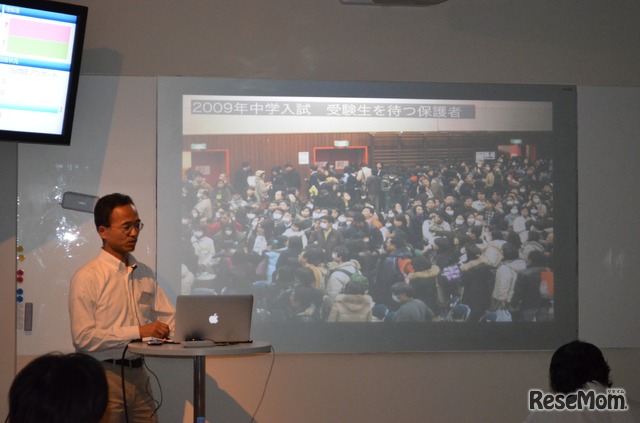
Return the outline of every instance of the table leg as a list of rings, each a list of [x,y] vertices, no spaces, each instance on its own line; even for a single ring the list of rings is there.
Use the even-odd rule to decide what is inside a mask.
[[[205,423],[206,419],[205,414],[205,402],[206,398],[205,387],[206,376],[205,365],[206,363],[205,356],[194,356],[194,373],[193,377],[194,383],[193,387],[194,403],[194,423]]]

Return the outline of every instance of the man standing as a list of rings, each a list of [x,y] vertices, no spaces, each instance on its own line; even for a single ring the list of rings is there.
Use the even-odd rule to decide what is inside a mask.
[[[309,192],[316,192],[311,196],[315,196],[319,190],[321,181],[323,180],[323,176],[318,170],[318,165],[311,165],[309,169],[310,173],[307,181]]]
[[[545,266],[547,260],[543,251],[533,250],[528,255],[527,264],[527,268],[518,272],[511,304],[519,310],[520,320],[530,322],[534,321],[540,322],[552,320],[553,316],[550,312],[551,309],[552,295],[543,295],[541,289],[542,273],[552,271]]]
[[[366,182],[367,178],[369,178],[372,174],[372,169],[368,167],[369,166],[365,163],[363,162],[359,164],[359,169],[356,176],[357,181],[362,185]]]
[[[348,165],[344,170],[344,184],[345,190],[355,201],[359,201],[361,187],[357,179],[356,175],[359,169],[356,165]]]
[[[294,188],[300,191],[301,187],[301,177],[299,172],[294,168],[292,164],[287,163],[284,167],[283,177],[287,188]]]
[[[235,172],[234,177],[232,183],[238,193],[244,194],[249,186],[248,177],[252,175],[251,167],[248,162],[243,162],[240,168]]]
[[[203,218],[210,222],[213,216],[213,203],[210,197],[210,190],[203,188],[198,189],[197,197],[198,201],[194,207],[192,213],[194,219],[199,219]]]
[[[441,203],[443,202],[445,197],[444,194],[444,185],[442,181],[440,172],[437,170],[433,170],[433,176],[430,187],[432,193],[435,199],[439,199]]]
[[[476,194],[477,198],[474,202],[473,200],[472,206],[476,211],[480,213],[484,212],[485,209],[487,204],[486,195],[484,191],[477,191]]]
[[[365,215],[360,213],[355,215],[353,218],[353,224],[343,231],[344,239],[352,242],[356,242],[359,244],[362,251],[379,252],[383,245],[383,239],[382,234],[379,229],[366,221]]]
[[[387,256],[384,255],[379,258],[375,282],[371,288],[371,294],[375,302],[386,305],[393,310],[397,310],[398,304],[394,304],[392,297],[392,287],[395,283],[400,282],[404,283],[405,275],[404,275],[402,263],[410,262],[413,257],[412,251],[407,246],[402,238],[393,235],[386,240],[386,248]]]
[[[334,303],[335,298],[344,291],[346,284],[350,281],[352,276],[356,274],[361,274],[359,261],[351,258],[348,248],[344,246],[338,246],[333,250],[332,257],[335,266],[330,267],[327,277],[323,306],[327,317]]]
[[[319,227],[311,232],[308,243],[310,245],[316,245],[326,255],[331,254],[335,247],[342,244],[344,242],[344,238],[342,232],[333,229],[332,225],[333,221],[332,217],[328,215],[324,215],[320,218]]]
[[[103,242],[99,255],[79,269],[70,281],[69,306],[72,340],[76,351],[86,353],[101,361],[106,373],[109,386],[109,402],[106,423],[126,422],[125,408],[128,412],[128,422],[157,422],[155,407],[147,373],[143,367],[142,358],[130,353],[124,354],[128,343],[136,339],[148,337],[166,338],[174,329],[174,309],[163,290],[158,286],[154,271],[136,260],[131,253],[135,248],[139,234],[143,226],[131,197],[121,194],[110,194],[99,199],[94,210],[94,219],[97,231]]]

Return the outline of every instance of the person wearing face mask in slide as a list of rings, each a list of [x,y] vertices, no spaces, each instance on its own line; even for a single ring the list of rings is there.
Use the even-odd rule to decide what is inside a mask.
[[[391,217],[387,217],[385,221],[383,226],[381,226],[379,230],[382,236],[384,243],[390,237],[394,228],[393,221],[393,216]]]
[[[445,205],[444,208],[439,208],[444,211],[441,214],[446,222],[450,224],[454,221],[455,217],[455,210],[453,206],[449,205]]]
[[[193,217],[194,219],[199,218],[204,218],[208,220],[212,219],[213,215],[213,204],[210,198],[208,189],[200,188],[197,193],[197,197],[198,201],[194,207],[192,211]]]
[[[337,246],[332,253],[332,261],[329,267],[323,302],[323,309],[327,316],[330,311],[336,297],[343,292],[346,285],[351,279],[352,275],[361,274],[360,264],[357,260],[352,258],[348,248],[344,246]]]
[[[321,210],[314,210],[312,214],[312,218],[313,222],[317,222],[322,216],[323,218],[323,212],[322,214]]]
[[[432,213],[427,220],[424,221],[421,230],[425,247],[430,244],[432,244],[435,237],[438,236],[443,236],[450,232],[450,225],[444,221],[443,217],[436,213]]]
[[[493,208],[490,213],[492,213],[490,217],[485,213],[485,220],[489,226],[494,227],[500,227],[505,218],[504,203],[501,201],[495,201]]]
[[[531,192],[529,197],[529,201],[525,205],[529,210],[532,215],[537,215],[538,219],[545,219],[548,215],[548,208],[546,202],[542,200],[540,194],[537,192]]]
[[[204,228],[200,227],[196,227],[191,238],[191,243],[197,257],[198,271],[199,275],[203,273],[211,272],[213,264],[213,258],[216,252],[215,245],[213,239],[204,234]]]
[[[475,213],[468,213],[466,219],[466,220],[468,227],[472,227],[476,225],[476,217]]]
[[[332,226],[333,229],[336,230],[340,231],[344,230],[347,226],[347,222],[348,220],[346,215],[344,214],[340,214],[335,220],[335,221]]]
[[[275,224],[274,231],[274,236],[280,236],[291,227],[293,219],[292,218],[292,214],[289,212],[284,212],[284,213],[279,210],[273,213],[273,219]]]
[[[244,239],[244,233],[237,231],[234,225],[230,223],[223,224],[222,230],[212,237],[218,251],[222,251],[232,245],[237,246],[241,244]]]
[[[531,220],[529,213],[529,208],[523,207],[520,211],[519,215],[513,221],[513,231],[519,235],[523,243],[527,240],[527,222]]]
[[[461,234],[465,234],[467,231],[469,227],[467,224],[465,217],[463,215],[459,214],[460,215],[457,215],[454,221],[450,226],[451,230],[454,234],[454,235]]]
[[[412,285],[402,282],[400,282],[393,285],[391,289],[393,301],[400,304],[400,306],[397,311],[393,314],[392,321],[397,322],[424,322],[432,320],[434,318],[434,314],[424,302],[414,297],[414,289]]]
[[[509,209],[509,214],[506,215],[504,219],[506,222],[509,228],[512,229],[515,220],[519,215],[519,209],[517,205],[511,205]]]
[[[288,237],[286,238],[293,237],[301,237],[303,245],[303,250],[308,245],[308,240],[305,234],[302,230],[301,225],[301,221],[295,220],[297,221],[292,222],[290,226],[284,231],[282,235]]]
[[[272,218],[276,224],[276,225],[281,223],[281,218],[282,220],[283,215],[282,211],[278,209],[275,209],[272,214]]]
[[[355,247],[357,245],[358,252],[366,255],[370,253],[375,255],[380,252],[383,246],[383,239],[382,234],[378,228],[366,222],[365,215],[358,213],[353,216],[353,224],[343,231],[344,238]],[[421,237],[421,232],[417,235]]]
[[[344,239],[342,232],[332,229],[333,217],[325,215],[321,217],[319,227],[311,232],[308,242],[309,245],[315,245],[327,255],[331,253],[336,246],[343,245]]]

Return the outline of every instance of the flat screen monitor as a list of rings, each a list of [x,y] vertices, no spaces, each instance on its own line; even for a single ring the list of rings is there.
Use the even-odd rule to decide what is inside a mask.
[[[63,145],[69,145],[71,136],[85,30],[88,9],[86,7],[51,1],[29,0],[12,0],[0,2],[0,141]]]
[[[158,97],[158,223],[158,275],[170,293],[253,293],[257,300],[252,338],[268,340],[281,352],[350,352],[550,349],[577,337],[577,155],[576,90],[573,86],[340,81],[255,80],[202,78],[160,78]],[[429,316],[419,315],[424,306],[416,302],[400,311],[407,299],[393,289],[413,286],[413,296],[429,307]],[[345,261],[351,261],[367,279],[354,282],[347,273],[330,273]],[[320,239],[330,229],[341,234],[331,248]],[[307,244],[292,242],[304,232]],[[280,233],[288,234],[286,247],[280,244]],[[390,239],[403,239],[402,244],[389,245]],[[357,308],[357,301],[365,301],[368,307]],[[311,285],[314,290],[298,288],[301,284]],[[323,215],[330,215],[323,228]]]

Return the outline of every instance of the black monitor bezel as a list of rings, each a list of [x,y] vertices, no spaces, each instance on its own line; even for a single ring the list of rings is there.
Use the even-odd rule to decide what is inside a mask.
[[[84,6],[53,1],[31,0],[3,0],[0,4],[72,15],[77,17],[75,32],[75,39],[72,54],[68,86],[65,105],[62,130],[60,134],[54,134],[24,131],[0,130],[0,142],[11,142],[65,146],[70,145],[74,119],[77,93],[78,89],[82,56],[87,22],[88,8]]]

